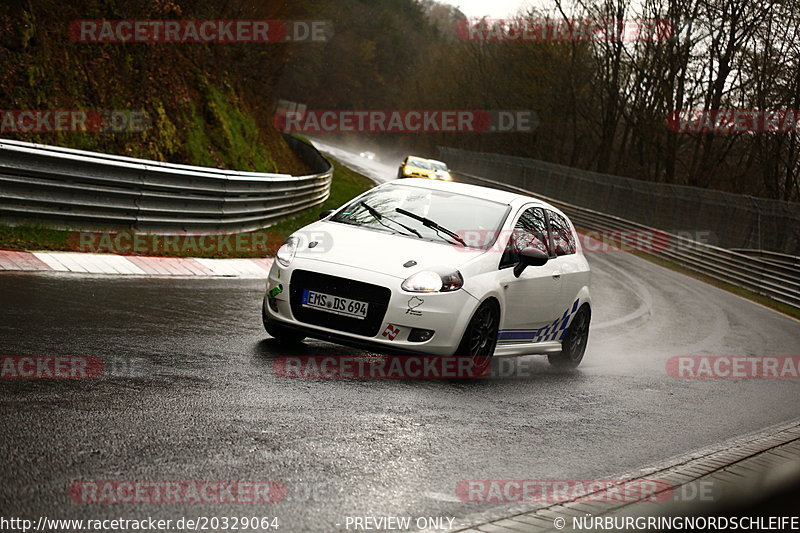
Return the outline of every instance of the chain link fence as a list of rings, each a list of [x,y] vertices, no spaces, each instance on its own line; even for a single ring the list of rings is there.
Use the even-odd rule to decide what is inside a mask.
[[[800,203],[786,202],[678,185],[650,182],[589,171],[522,157],[474,152],[439,146],[440,156],[453,170],[483,177],[522,188],[536,194],[592,209],[674,233],[708,231],[708,244],[730,249],[752,249],[800,255]]]

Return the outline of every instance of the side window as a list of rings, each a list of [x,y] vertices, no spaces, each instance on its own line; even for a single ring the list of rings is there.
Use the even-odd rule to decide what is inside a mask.
[[[519,251],[529,247],[534,247],[548,254],[547,237],[547,226],[543,208],[529,208],[520,216],[508,241],[500,262],[499,268],[506,268],[517,264],[519,260]]]
[[[548,215],[550,224],[553,246],[557,256],[573,254],[576,253],[576,246],[575,237],[568,222],[563,216],[552,211],[548,210]]]

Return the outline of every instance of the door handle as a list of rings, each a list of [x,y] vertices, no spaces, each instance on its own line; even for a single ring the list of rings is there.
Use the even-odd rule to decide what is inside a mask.
[[[560,279],[561,275],[561,273],[559,272],[555,272],[552,274],[552,278],[558,280],[556,279]]]

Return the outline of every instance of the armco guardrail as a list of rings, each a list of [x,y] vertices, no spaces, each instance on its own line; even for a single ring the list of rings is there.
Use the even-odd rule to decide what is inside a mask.
[[[131,230],[166,233],[219,231],[223,232],[248,231],[266,227],[278,219],[323,202],[329,195],[333,169],[314,147],[287,136],[287,141],[298,156],[316,173],[304,176],[233,171],[158,162],[10,140],[0,140],[0,218],[8,223],[36,222],[67,229],[96,230]]]
[[[695,187],[647,181],[595,172],[534,159],[501,154],[476,152],[439,146],[440,159],[447,162],[452,169],[509,184],[582,207],[595,209],[652,227],[667,229],[679,233],[684,229],[700,229],[708,231],[714,245],[727,249],[756,249],[800,256],[800,203],[755,197]]]
[[[641,224],[539,195],[535,192],[474,175],[456,172],[459,181],[493,187],[538,197],[556,206],[567,214],[578,228],[588,230],[648,232],[653,239],[650,253],[680,264],[687,268],[711,277],[752,291],[791,306],[800,307],[800,266],[788,263],[778,264],[774,261],[728,250],[664,232]]]

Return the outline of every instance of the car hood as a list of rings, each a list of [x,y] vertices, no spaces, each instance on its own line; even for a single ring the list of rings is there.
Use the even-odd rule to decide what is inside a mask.
[[[446,267],[457,269],[469,261],[485,253],[484,251],[430,240],[426,240],[334,222],[320,221],[305,227],[294,234],[301,240],[295,257],[351,266],[404,279],[416,272],[436,267]],[[308,245],[316,240],[317,244],[313,248]],[[417,264],[408,266],[403,266],[412,261]]]

